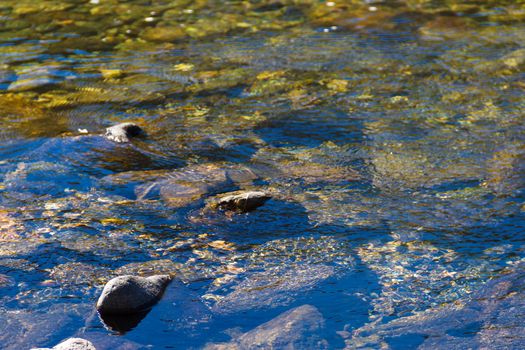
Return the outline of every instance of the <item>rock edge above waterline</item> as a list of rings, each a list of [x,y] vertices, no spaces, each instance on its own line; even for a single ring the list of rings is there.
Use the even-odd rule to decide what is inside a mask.
[[[34,348],[31,350],[96,350],[95,346],[89,341],[81,338],[70,338],[60,343],[52,348]]]
[[[218,208],[224,210],[241,212],[243,213],[255,210],[257,208],[265,204],[265,202],[272,198],[271,194],[261,191],[236,191],[234,192],[226,193],[219,195],[215,198],[214,198],[210,204],[210,207],[214,208]]]
[[[97,302],[96,307],[100,314],[115,315],[132,314],[146,310],[153,306],[161,297],[166,287],[172,279],[169,275],[158,275],[147,277],[143,277],[128,275],[124,275],[111,279],[105,286]]]
[[[105,137],[112,141],[119,143],[125,143],[130,142],[130,139],[144,134],[144,132],[142,128],[136,124],[128,122],[115,125],[106,129]]]

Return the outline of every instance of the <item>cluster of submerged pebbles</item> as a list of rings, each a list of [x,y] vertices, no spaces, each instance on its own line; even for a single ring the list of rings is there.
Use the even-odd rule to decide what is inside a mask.
[[[137,324],[151,308],[160,300],[165,289],[172,279],[171,275],[155,275],[146,277],[131,275],[121,275],[110,280],[105,286],[96,304],[96,308],[102,320],[109,328],[126,330]],[[272,197],[269,193],[261,191],[237,191],[219,194],[206,205],[206,210],[219,210],[228,213],[244,213],[254,210],[262,205]],[[287,330],[290,335],[297,333],[292,337],[287,336],[278,341],[294,342],[312,341],[312,339],[299,337],[300,329],[306,323],[310,322],[316,327],[322,323],[319,312],[312,306],[306,305],[290,311],[269,322],[273,326],[263,325],[265,333],[280,332],[279,323],[289,323],[290,319],[298,325]],[[118,143],[130,142],[131,138],[145,136],[144,130],[139,126],[133,123],[122,123],[106,129],[105,138]],[[85,350],[96,349],[90,341],[79,338],[70,338],[52,348],[56,350]],[[261,337],[261,333],[255,330],[244,335],[237,341],[245,344],[249,339]],[[222,348],[223,345],[209,345],[209,349]],[[131,326],[128,322],[130,318],[135,320]]]
[[[119,331],[126,331],[136,326],[162,297],[167,287],[174,277],[170,273],[170,264],[167,268],[148,273],[138,273],[132,269],[115,271],[103,289],[96,304],[97,313],[108,329]],[[322,335],[325,320],[314,306],[304,305],[287,311],[273,319],[247,332],[236,336],[228,343],[207,344],[206,349],[245,349],[260,348],[327,349],[329,345]],[[275,277],[262,276],[256,271],[252,278],[239,284],[226,296],[214,304],[212,311],[227,311],[233,303],[238,310],[246,310],[262,299],[278,304],[283,295],[297,290],[333,275],[332,266],[325,265],[320,257],[319,264],[300,266],[288,262],[271,266],[253,266],[252,271],[280,269]],[[214,213],[218,215],[233,215],[255,210],[273,197],[277,199],[278,194],[259,190],[241,190],[233,192],[223,192],[225,187],[217,186],[212,190],[195,186],[188,187],[174,175],[151,182],[145,172],[145,182],[135,188],[136,197],[143,200],[159,194],[171,207],[184,206],[198,197],[207,197],[210,192],[219,193],[207,199],[203,214]],[[380,347],[385,339],[393,336],[419,324],[425,325],[429,333],[444,334],[447,340],[449,329],[439,328],[440,322],[434,320],[449,320],[451,325],[467,315],[470,305],[436,311],[432,310],[412,317],[405,317],[380,325],[373,322],[355,331],[353,336],[347,330],[339,332],[348,348],[363,347]],[[210,186],[230,180],[240,184],[257,176],[244,167],[199,164],[188,166],[187,172],[204,175],[202,186]],[[107,129],[104,137],[114,143],[128,143],[133,138],[146,137],[146,132],[135,123],[122,123]],[[483,304],[478,319],[482,320],[485,314],[495,315],[493,319],[505,321],[505,302],[520,308],[519,297],[523,294],[519,292],[487,305]],[[254,254],[264,258],[255,260],[250,263],[255,265],[275,260],[279,253],[270,243],[255,249]],[[70,338],[57,345],[52,349],[95,349],[95,345],[87,339]],[[518,277],[495,282],[493,286],[482,290],[481,295],[494,295],[510,281],[519,287],[524,281],[519,274]],[[315,245],[290,239],[287,246],[287,240],[281,240],[285,246],[279,249],[308,250],[308,255],[314,258]],[[390,258],[386,251],[380,254],[378,266],[402,265],[395,256]],[[278,278],[291,280],[290,284],[282,287],[282,294],[277,289],[265,294],[263,284],[270,285],[279,284]],[[114,183],[133,175],[124,173],[109,176]],[[363,248],[359,251],[362,260],[366,262],[373,258]],[[339,264],[348,264],[350,258],[346,257]],[[205,299],[214,295],[204,295]],[[487,328],[493,326],[489,321]],[[322,239],[320,244],[327,245]],[[386,287],[389,281],[383,281]],[[344,254],[345,249],[338,249]]]

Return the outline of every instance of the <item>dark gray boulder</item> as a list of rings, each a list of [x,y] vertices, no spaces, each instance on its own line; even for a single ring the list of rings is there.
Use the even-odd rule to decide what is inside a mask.
[[[109,281],[105,286],[97,302],[96,307],[100,314],[113,315],[121,315],[138,313],[147,310],[159,300],[168,284],[171,280],[171,277],[167,275],[155,275],[148,278],[129,275],[123,275],[115,278]]]
[[[136,124],[127,122],[115,125],[106,129],[105,136],[110,140],[119,143],[124,143],[129,142],[131,138],[143,135],[144,133],[143,129]]]
[[[204,348],[207,350],[234,349],[238,350],[263,349],[327,349],[328,345],[327,340],[323,339],[320,333],[324,327],[324,319],[321,313],[314,307],[310,305],[305,305],[286,311],[277,317],[234,339],[228,343],[209,344]]]

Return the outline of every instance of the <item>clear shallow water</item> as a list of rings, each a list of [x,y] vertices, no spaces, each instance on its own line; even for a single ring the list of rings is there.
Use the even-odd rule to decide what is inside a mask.
[[[523,240],[523,180],[524,176],[523,71],[525,64],[523,6],[512,2],[407,2],[333,4],[322,2],[110,2],[77,1],[2,1],[0,35],[0,234],[1,348],[14,349],[53,345],[73,335],[93,340],[99,348],[202,348],[208,343],[226,342],[296,306],[307,304],[317,307],[327,322],[322,335],[331,348],[495,347],[502,338],[513,348],[522,348],[521,328],[498,310],[513,306],[521,316]],[[94,312],[94,303],[107,279],[125,273],[141,274],[170,273],[176,276],[160,303],[132,330],[122,335],[107,330]],[[230,216],[201,210],[214,194],[240,189],[269,190],[275,197],[253,213]],[[137,122],[149,135],[125,145],[112,143],[100,136],[108,126],[124,121]],[[164,177],[175,177],[198,196],[183,197],[180,186],[162,186]],[[499,294],[508,279],[514,287],[489,309],[480,301]],[[159,183],[146,195],[140,190]]]

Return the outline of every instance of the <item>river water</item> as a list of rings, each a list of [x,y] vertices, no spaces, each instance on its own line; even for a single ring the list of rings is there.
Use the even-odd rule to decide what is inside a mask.
[[[334,349],[501,348],[523,349],[523,296],[525,147],[524,142],[525,5],[515,1],[312,1],[16,0],[1,0],[0,15],[0,349],[48,348],[73,335],[90,340],[100,349],[197,349],[227,342],[293,308],[307,304],[316,307],[324,320],[319,347]],[[175,277],[161,301],[139,322],[123,329],[103,323],[93,307],[106,281],[121,274],[149,275],[167,273]],[[236,190],[263,190],[273,197],[256,211],[243,214],[208,210],[206,205],[215,195]],[[106,127],[122,122],[137,122],[147,134],[128,143],[115,143],[103,137]]]

